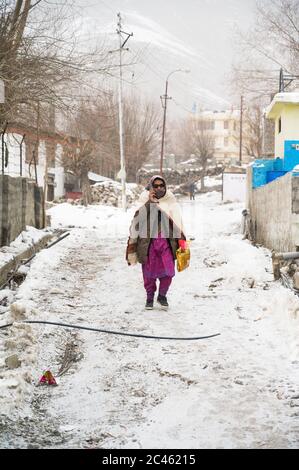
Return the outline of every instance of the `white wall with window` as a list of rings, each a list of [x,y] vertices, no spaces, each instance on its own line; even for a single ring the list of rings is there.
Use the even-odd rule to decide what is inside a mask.
[[[5,136],[5,143],[4,147],[5,151],[5,164],[4,173],[14,177],[22,176],[31,179],[35,181],[37,178],[37,184],[44,188],[45,180],[47,147],[45,141],[41,140],[37,149],[35,147],[34,143],[27,137],[21,146],[23,135],[15,132],[8,132]],[[56,198],[62,197],[65,193],[64,186],[64,169],[61,164],[62,146],[57,143],[55,151],[55,167],[48,167],[47,171],[49,175],[54,175],[53,186],[53,197]],[[35,152],[36,168],[35,167],[34,156],[33,152]],[[51,177],[47,180],[51,181]]]

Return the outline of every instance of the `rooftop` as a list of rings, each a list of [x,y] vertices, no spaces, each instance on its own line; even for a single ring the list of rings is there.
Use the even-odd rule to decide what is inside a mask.
[[[206,110],[199,113],[198,116],[199,117],[215,120],[232,119],[239,119],[240,113],[240,111],[236,109],[229,109],[231,110],[219,111]]]
[[[266,117],[270,119],[274,119],[280,114],[281,110],[286,104],[295,105],[299,105],[299,92],[284,92],[276,94],[270,105],[266,108]]]

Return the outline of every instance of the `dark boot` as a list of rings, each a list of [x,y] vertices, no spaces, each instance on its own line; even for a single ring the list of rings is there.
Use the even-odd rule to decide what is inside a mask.
[[[159,294],[157,300],[157,302],[161,305],[164,310],[167,310],[169,306],[166,296],[161,296],[163,295]]]
[[[146,310],[153,310],[153,300],[149,299],[147,299],[146,304],[145,306]]]

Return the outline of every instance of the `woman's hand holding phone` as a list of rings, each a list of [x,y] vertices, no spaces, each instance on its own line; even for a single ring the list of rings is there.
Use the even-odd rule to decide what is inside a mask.
[[[155,191],[152,187],[149,191],[149,200],[154,203],[158,203],[159,202],[157,198],[156,197]]]

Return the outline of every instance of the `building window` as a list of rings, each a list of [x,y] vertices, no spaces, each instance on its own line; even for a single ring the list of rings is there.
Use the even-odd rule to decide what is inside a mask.
[[[224,129],[227,129],[225,130],[229,129],[229,121],[225,120],[227,121],[224,121]]]
[[[202,124],[202,130],[214,130],[215,128],[215,121],[204,121]]]
[[[229,141],[228,137],[225,137],[224,140],[224,146],[227,147],[229,143]]]
[[[281,117],[279,117],[278,124],[278,133],[280,134],[282,130],[282,122]]]

